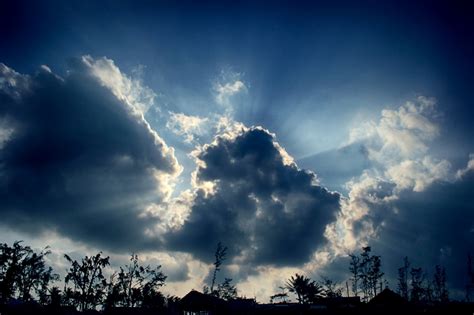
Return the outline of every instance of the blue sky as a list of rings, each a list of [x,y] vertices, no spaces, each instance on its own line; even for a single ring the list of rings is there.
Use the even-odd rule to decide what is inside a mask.
[[[228,273],[241,283],[241,291],[251,290],[263,300],[279,285],[275,275],[301,268],[314,276],[323,270],[340,276],[341,270],[331,270],[329,262],[341,259],[343,252],[364,243],[377,244],[379,252],[388,257],[387,266],[395,271],[403,256],[383,241],[408,245],[423,227],[415,225],[411,236],[394,234],[411,203],[426,210],[419,199],[444,188],[451,194],[438,202],[447,206],[434,210],[441,217],[456,203],[466,231],[451,239],[434,224],[420,244],[433,249],[417,262],[427,268],[441,261],[455,270],[454,258],[472,249],[472,202],[464,191],[472,186],[473,116],[472,86],[474,69],[474,28],[466,5],[431,2],[283,2],[60,1],[18,2],[3,5],[0,15],[0,62],[5,65],[2,71],[2,133],[3,195],[10,196],[1,209],[12,218],[3,224],[13,235],[26,239],[42,234],[44,245],[66,238],[84,252],[103,248],[119,256],[132,249],[149,253],[154,243],[172,272],[187,274],[170,285],[170,292],[201,287],[207,273],[205,253],[210,250],[207,237],[224,238],[234,245]],[[15,187],[44,186],[67,192],[59,197],[44,190],[30,196],[32,201],[43,193],[45,217],[61,213],[60,219],[45,220],[44,226],[32,226],[36,214]],[[103,214],[103,221],[112,220],[110,233],[87,233],[82,227],[72,226],[71,216],[87,220],[96,212]],[[157,223],[151,227],[137,219],[129,236],[138,241],[125,244],[112,240],[124,227],[121,220],[135,217],[137,213],[150,215]],[[302,239],[291,260],[268,252],[276,248],[285,252],[284,236],[269,232],[269,228],[283,228],[285,222],[289,240]],[[244,225],[232,235],[221,235],[218,229],[204,238],[195,227],[199,224]],[[249,228],[256,236],[248,248],[261,248],[250,253],[236,239]],[[301,226],[283,216],[287,208],[315,225]],[[92,199],[85,214],[68,205],[84,197]],[[273,227],[264,215],[273,213],[283,221]],[[181,273],[177,271],[186,254],[194,259]],[[25,102],[27,110],[21,112],[12,107],[15,102]],[[462,275],[455,275],[451,284],[459,290]],[[251,220],[242,215],[248,208],[256,210]],[[439,254],[449,248],[454,254],[451,260]],[[103,184],[86,190],[78,187],[94,182]],[[241,167],[239,177],[230,171],[235,163]],[[409,220],[419,222],[426,213],[422,211]],[[130,107],[144,115],[140,119],[129,113]],[[314,210],[316,203],[327,204],[327,210]],[[416,255],[416,247],[406,248],[406,255]],[[251,174],[261,174],[268,187]],[[225,207],[221,216],[208,213]],[[72,116],[84,117],[90,124],[77,121]],[[265,287],[257,285],[262,278],[269,279]],[[286,157],[290,156],[299,168],[293,168]],[[247,203],[234,206],[245,194]],[[105,161],[112,157],[112,167],[105,168]],[[31,85],[45,88],[31,91],[26,88]],[[45,128],[49,119],[56,129]],[[37,181],[19,179],[29,175]],[[56,209],[48,215],[47,205]],[[314,172],[307,176],[301,168]],[[89,105],[82,105],[80,94]],[[134,182],[136,189],[126,188]],[[453,219],[451,227],[460,223]]]
[[[65,2],[22,5],[20,1],[6,19],[2,37],[9,43],[2,50],[3,61],[20,71],[31,71],[41,64],[47,64],[60,73],[64,71],[67,58],[84,55],[105,56],[114,60],[126,73],[143,64],[145,83],[169,99],[170,106],[187,106],[186,111],[194,111],[193,105],[175,104],[184,92],[192,98],[209,99],[209,85],[221,71],[229,69],[243,75],[249,87],[250,109],[241,109],[240,119],[251,124],[261,124],[278,133],[290,152],[299,157],[332,148],[344,139],[347,130],[340,127],[358,123],[353,117],[365,116],[386,106],[399,103],[415,95],[428,95],[436,98],[453,112],[450,117],[462,132],[452,130],[449,140],[467,141],[473,134],[465,134],[471,121],[461,113],[473,107],[466,95],[473,70],[469,55],[472,51],[472,34],[467,14],[463,13],[462,7],[444,8],[442,4],[370,3],[360,6],[348,3],[301,3],[292,6],[288,3],[278,2],[271,6],[260,3],[214,3],[126,2]],[[293,133],[295,124],[312,130],[302,139]]]

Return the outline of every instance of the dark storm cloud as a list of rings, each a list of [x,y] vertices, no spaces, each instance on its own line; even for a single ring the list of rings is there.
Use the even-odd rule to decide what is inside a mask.
[[[426,274],[426,281],[431,280],[436,264],[445,266],[447,271],[448,284],[451,291],[451,297],[457,299],[464,298],[463,293],[467,276],[467,257],[468,253],[474,254],[474,202],[472,195],[474,184],[474,171],[467,168],[463,175],[455,181],[437,181],[421,192],[407,190],[400,193],[396,199],[386,203],[377,203],[367,204],[370,208],[370,212],[359,220],[354,223],[355,234],[363,232],[363,222],[369,222],[377,228],[377,235],[367,239],[367,243],[359,242],[355,251],[359,252],[364,245],[370,245],[375,255],[381,255],[382,259],[383,271],[392,289],[397,289],[397,270],[403,263],[403,258],[407,255],[413,267],[422,267]],[[331,278],[345,280],[348,276],[349,260],[347,256],[340,256],[322,269],[317,271],[317,274],[326,274]]]
[[[462,290],[465,285],[467,257],[468,253],[474,254],[474,201],[472,197],[472,193],[474,186],[474,172],[471,171],[454,183],[442,182],[435,183],[426,190],[422,192],[405,191],[393,205],[398,211],[389,213],[384,219],[384,226],[373,244],[384,257],[386,268],[394,273],[401,264],[404,256],[408,256],[415,266],[422,266],[431,276],[437,263],[443,265],[447,268],[448,280],[450,287]]]
[[[229,247],[229,256],[237,261],[259,264],[286,265],[297,265],[308,261],[313,253],[324,241],[323,233],[325,226],[335,218],[335,214],[339,208],[339,194],[330,192],[316,183],[316,177],[314,173],[298,169],[294,163],[285,162],[285,154],[275,141],[274,136],[260,128],[252,128],[243,131],[235,137],[219,137],[213,145],[205,146],[196,157],[204,164],[197,168],[197,181],[212,181],[215,185],[213,193],[208,194],[202,189],[198,189],[189,217],[180,230],[169,236],[171,247],[193,253],[197,257],[206,261],[212,260],[216,244],[219,240]]]
[[[128,103],[114,94],[111,86],[107,87],[94,73],[94,67],[101,66],[103,71],[111,70],[110,77],[121,74],[109,59],[99,59],[97,64],[91,57],[74,60],[66,78],[60,78],[43,66],[39,72],[32,76],[21,75],[0,63],[0,117],[3,139],[0,151],[0,215],[4,224],[9,224],[30,233],[35,233],[47,228],[53,229],[68,237],[112,249],[136,250],[149,241],[144,236],[144,229],[153,222],[137,217],[148,203],[161,201],[168,183],[159,176],[164,174],[173,175],[180,171],[171,149],[152,131],[141,115]]]

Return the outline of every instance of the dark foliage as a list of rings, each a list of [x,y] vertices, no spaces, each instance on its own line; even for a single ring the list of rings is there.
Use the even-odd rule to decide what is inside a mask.
[[[16,241],[11,247],[6,244],[0,244],[0,302],[4,303],[13,298],[18,298],[25,302],[33,300],[33,293],[37,294],[42,302],[46,300],[48,295],[48,284],[59,279],[58,275],[53,273],[52,268],[45,265],[45,257],[50,253],[47,248],[39,253],[34,252],[29,246],[23,246],[21,241]]]

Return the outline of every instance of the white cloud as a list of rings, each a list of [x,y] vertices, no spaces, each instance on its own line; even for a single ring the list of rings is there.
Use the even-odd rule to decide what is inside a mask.
[[[241,81],[240,80],[236,80],[232,82],[222,83],[216,83],[215,87],[214,87],[216,94],[215,98],[217,103],[225,106],[229,105],[230,99],[232,96],[246,89],[246,88],[245,84]]]
[[[281,291],[279,288],[285,286],[287,280],[296,273],[301,273],[301,269],[288,267],[278,268],[267,266],[263,266],[261,267],[257,267],[257,272],[244,280],[237,283],[237,288],[239,293],[246,294],[248,298],[255,298],[260,303],[268,303],[271,295]],[[295,301],[295,297],[290,295],[289,300]]]
[[[170,116],[166,124],[166,127],[176,134],[184,137],[186,143],[190,143],[194,142],[197,137],[201,136],[207,132],[206,124],[209,120],[208,118],[204,118],[196,116],[187,115],[182,113],[169,112]]]
[[[182,226],[189,215],[195,194],[189,190],[184,190],[177,197],[167,200],[159,204],[156,203],[150,204],[140,216],[143,218],[147,218],[152,219],[158,222],[153,228],[148,229],[144,232],[150,237],[155,237],[160,238],[163,242],[167,241],[161,237],[167,232],[178,229]]]
[[[429,156],[425,156],[424,158],[415,160],[405,160],[398,164],[389,167],[385,173],[388,179],[395,183],[396,183],[398,190],[412,189],[417,192],[423,191],[427,187],[435,181],[440,180],[446,180],[450,174],[451,164],[445,160],[437,161]]]
[[[346,184],[349,194],[347,199],[343,199],[340,213],[336,222],[327,226],[326,235],[333,245],[333,250],[342,254],[368,241],[369,237],[374,237],[383,225],[383,211],[397,211],[390,206],[391,202],[398,199],[401,192],[406,191],[422,192],[436,181],[450,181],[453,177],[449,161],[435,158],[429,154],[430,143],[439,135],[439,127],[437,121],[440,116],[436,109],[436,100],[421,96],[412,102],[407,102],[396,109],[382,109],[380,120],[365,122],[350,132],[349,143],[361,142],[367,150],[369,159],[373,162],[370,169],[365,170],[359,178],[354,178]]]
[[[361,123],[361,127],[351,130],[348,143],[353,143],[359,141],[363,141],[367,143],[368,152],[371,159],[382,163],[392,162],[396,163],[401,159],[417,157],[426,153],[429,149],[428,142],[439,136],[439,128],[436,121],[440,114],[436,111],[434,99],[419,96],[415,102],[407,102],[395,110],[389,109],[382,110],[379,122],[370,121]]]
[[[19,101],[23,93],[29,89],[31,83],[31,79],[29,76],[20,74],[15,71],[4,64],[0,62],[0,90],[8,95],[16,101]]]
[[[243,92],[247,91],[247,86],[245,82],[241,79],[241,74],[228,70],[223,70],[218,78],[214,81],[213,85],[214,99],[217,104],[224,110],[226,116],[232,116],[234,113],[234,108],[237,106],[236,101],[239,101],[235,97]]]
[[[10,125],[6,119],[1,119],[0,122],[0,150],[4,147],[5,143],[11,138],[14,132],[14,128],[11,126]]]
[[[343,255],[357,247],[367,242],[368,237],[374,235],[377,228],[369,221],[363,221],[363,218],[372,211],[374,207],[378,207],[397,198],[393,194],[393,185],[378,176],[373,172],[365,171],[359,178],[351,180],[347,184],[349,191],[349,197],[341,199],[341,209],[336,221],[328,225],[325,231],[325,235],[331,244],[330,250],[337,255]],[[354,226],[355,222],[362,222],[362,231],[355,231]]]
[[[144,115],[153,104],[157,94],[151,89],[143,85],[140,79],[133,79],[127,76],[115,65],[114,61],[105,57],[97,59],[94,59],[90,56],[83,56],[82,59],[83,64],[87,66],[95,77],[98,78],[101,84],[109,88],[114,94],[118,98],[126,103],[139,115]]]
[[[469,155],[469,159],[466,167],[457,171],[456,174],[456,179],[460,179],[469,173],[473,171],[474,171],[474,153],[470,153]]]

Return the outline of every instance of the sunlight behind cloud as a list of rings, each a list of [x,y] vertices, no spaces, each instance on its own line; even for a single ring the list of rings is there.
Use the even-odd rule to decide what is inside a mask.
[[[115,65],[114,61],[105,57],[98,59],[93,59],[91,56],[87,55],[82,57],[82,62],[90,68],[92,74],[98,78],[103,85],[108,87],[117,97],[125,102],[135,110],[137,114],[144,115],[153,104],[157,94],[151,89],[143,85],[143,84],[140,80],[131,78],[122,73],[119,68]]]

